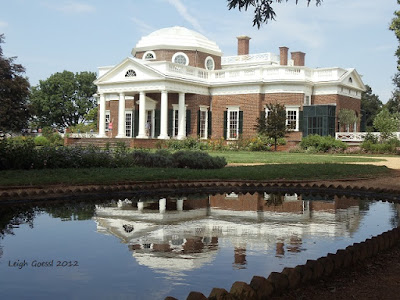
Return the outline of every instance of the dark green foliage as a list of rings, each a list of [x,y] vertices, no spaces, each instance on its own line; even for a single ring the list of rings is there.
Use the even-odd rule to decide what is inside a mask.
[[[366,125],[368,129],[372,130],[373,126],[373,121],[374,119],[381,109],[383,105],[378,96],[372,93],[372,90],[370,86],[366,85],[366,91],[362,92],[361,101],[361,111],[362,109],[365,115]]]
[[[379,142],[377,138],[370,138],[367,136],[361,145],[361,148],[365,151],[369,153],[378,154],[395,154],[399,151],[396,149],[400,147],[400,141],[396,138],[392,138],[384,142]]]
[[[309,135],[306,137],[304,137],[300,143],[300,147],[311,152],[318,152],[339,151],[341,152],[347,149],[347,144],[339,140],[336,140],[333,136],[329,136]]]
[[[139,150],[132,153],[134,165],[146,167],[154,167],[167,168],[174,167],[174,164],[172,159],[172,155],[168,151],[164,150],[159,150],[154,153],[148,151],[140,150]]]
[[[38,86],[32,88],[31,99],[31,103],[36,123],[40,126],[54,126],[63,128],[83,123],[88,120],[93,120],[93,110],[96,104],[93,94],[97,91],[97,87],[93,83],[96,78],[96,74],[92,72],[73,73],[68,71],[64,71],[61,73],[55,73],[45,80],[41,80]]]
[[[219,169],[224,167],[227,163],[224,157],[211,157],[208,153],[204,152],[196,151],[179,151],[172,154],[175,166],[179,168],[202,169]]]
[[[266,129],[265,134],[273,139],[274,143],[275,151],[277,150],[278,139],[285,137],[288,130],[286,123],[286,111],[285,106],[277,103],[275,104],[268,104],[267,107],[269,111],[268,117],[266,121]]]
[[[275,20],[276,15],[274,10],[272,6],[271,6],[273,2],[281,3],[284,0],[228,0],[228,6],[229,10],[233,8],[238,8],[240,12],[243,8],[246,12],[250,6],[254,6],[254,11],[253,26],[257,25],[259,29],[263,23],[268,23],[269,20]],[[317,6],[321,4],[323,0],[315,0]],[[306,0],[308,5],[313,1],[311,0]],[[296,0],[296,4],[299,2]],[[285,1],[288,2],[288,0]]]
[[[47,169],[70,168],[95,168],[99,167],[110,168],[125,168],[137,166],[167,168],[181,168],[212,169],[225,167],[226,163],[225,159],[220,157],[211,157],[207,153],[195,151],[182,151],[172,154],[166,150],[159,150],[154,153],[147,151],[140,150],[131,152],[122,142],[114,151],[108,150],[104,150],[94,146],[84,147],[58,147],[47,145],[40,147],[35,147],[35,141],[31,138],[16,138],[0,140],[0,170],[15,169]]]
[[[32,138],[18,137],[17,138],[0,140],[0,170],[9,169],[31,169],[34,161],[36,152],[34,140]]]
[[[22,65],[13,63],[16,57],[7,58],[3,56],[1,45],[4,41],[4,35],[0,33],[0,132],[19,132],[22,128],[27,128],[27,124],[29,119],[30,113],[27,102],[29,93],[29,83],[26,77],[24,77],[25,69]]]

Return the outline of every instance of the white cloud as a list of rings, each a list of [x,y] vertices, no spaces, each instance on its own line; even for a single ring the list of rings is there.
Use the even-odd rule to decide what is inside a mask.
[[[8,23],[4,21],[0,21],[0,28],[3,28],[8,27]]]
[[[155,30],[156,29],[152,26],[135,17],[131,17],[131,19],[138,27],[140,32],[145,33],[151,32]]]
[[[47,5],[50,7],[59,11],[66,13],[78,13],[76,14],[85,13],[90,13],[95,11],[95,7],[91,5],[83,3],[70,1],[68,2],[64,2],[63,4],[53,5]]]
[[[204,31],[198,20],[192,15],[189,13],[187,7],[182,4],[181,0],[165,0],[169,3],[174,6],[180,15],[187,21],[198,31],[202,33],[204,33]]]

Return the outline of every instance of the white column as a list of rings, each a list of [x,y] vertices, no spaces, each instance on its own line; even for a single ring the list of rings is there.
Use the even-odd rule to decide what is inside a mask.
[[[183,211],[183,204],[184,200],[182,199],[177,199],[176,206],[177,204],[177,211]]]
[[[166,198],[161,198],[159,201],[159,212],[162,214],[164,214],[166,210]]]
[[[160,134],[158,138],[161,139],[169,139],[168,132],[168,92],[166,91],[162,91],[161,94],[161,104],[160,123]]]
[[[146,103],[145,99],[146,95],[145,92],[140,92],[139,99],[139,127],[138,134],[137,138],[147,138],[145,130],[146,116]]]
[[[117,138],[124,138],[126,137],[125,132],[125,95],[124,93],[120,93],[119,95],[119,99],[118,118],[118,133],[116,137]]]
[[[105,118],[106,104],[104,92],[100,94],[99,113],[99,132],[98,137],[103,138],[107,137],[106,136],[105,131]]]
[[[138,211],[143,212],[144,206],[144,202],[139,201],[137,204],[138,210]]]
[[[186,138],[186,116],[185,97],[185,93],[179,93],[178,113],[178,132],[177,139],[182,139]]]

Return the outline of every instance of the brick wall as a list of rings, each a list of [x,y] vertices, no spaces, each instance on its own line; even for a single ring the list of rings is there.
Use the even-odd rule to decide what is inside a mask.
[[[153,50],[156,55],[156,61],[166,61],[171,62],[174,54],[178,52],[183,52],[188,56],[189,60],[189,66],[197,67],[205,69],[205,59],[209,56],[213,58],[215,63],[215,69],[221,69],[221,57],[214,55],[198,51],[182,50]],[[137,58],[142,59],[145,52],[137,52],[135,56]]]
[[[212,96],[212,138],[219,138],[223,137],[224,127],[224,111],[226,111],[228,106],[239,106],[239,108],[243,113],[243,137],[248,138],[255,135],[256,131],[254,127],[257,123],[257,119],[260,115],[260,103],[264,96],[263,94],[242,94],[238,95],[230,95]]]
[[[237,51],[238,55],[248,55],[249,53],[249,43],[251,38],[247,36],[239,36],[238,38],[237,36],[238,42],[238,47]]]

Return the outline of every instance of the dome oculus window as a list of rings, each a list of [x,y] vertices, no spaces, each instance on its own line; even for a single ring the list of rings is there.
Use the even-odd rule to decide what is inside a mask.
[[[179,53],[175,53],[172,58],[172,62],[178,64],[184,65],[188,65],[189,63],[189,59],[188,57],[185,53],[181,52],[177,52]]]
[[[156,58],[156,54],[152,51],[149,51],[145,52],[143,56],[143,60],[155,60]]]
[[[214,70],[215,66],[215,63],[212,57],[208,56],[205,61],[205,66],[207,70]]]
[[[125,73],[125,77],[136,77],[136,72],[134,70],[130,69]]]

